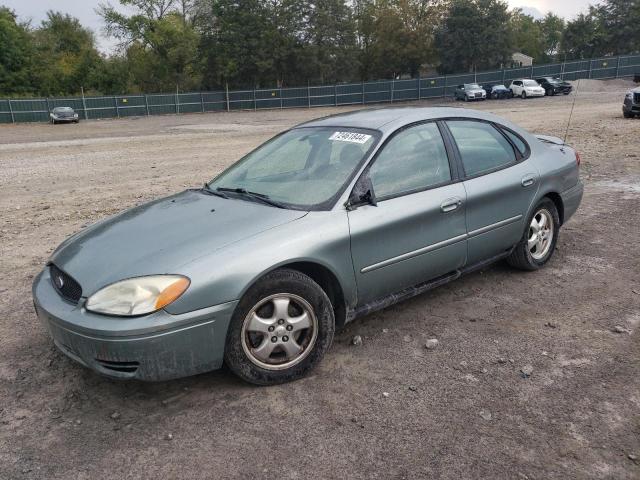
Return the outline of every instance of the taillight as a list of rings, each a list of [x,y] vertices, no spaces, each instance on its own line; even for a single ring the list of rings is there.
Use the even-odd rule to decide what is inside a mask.
[[[580,155],[576,150],[575,154],[576,162],[579,167],[581,164],[581,159]]]

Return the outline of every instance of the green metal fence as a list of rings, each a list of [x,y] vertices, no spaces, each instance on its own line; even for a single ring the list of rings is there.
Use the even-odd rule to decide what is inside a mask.
[[[476,82],[480,83],[499,82],[507,84],[515,78],[533,78],[551,75],[567,80],[624,78],[640,74],[640,55],[619,56],[474,73],[402,80],[383,80],[344,84],[283,88],[162,94],[103,96],[98,97],[90,96],[58,98],[0,99],[0,123],[38,122],[49,120],[49,111],[58,106],[70,106],[84,119],[121,118],[125,117],[202,112],[294,108],[397,102],[452,96],[456,86],[463,83]]]

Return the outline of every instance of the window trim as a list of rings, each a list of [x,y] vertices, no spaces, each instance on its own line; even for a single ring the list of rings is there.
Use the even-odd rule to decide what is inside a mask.
[[[441,119],[444,127],[450,137],[461,174],[462,181],[464,181],[484,176],[502,170],[512,167],[528,159],[531,154],[531,150],[529,144],[518,134],[511,129],[495,122],[479,118],[459,117],[450,117]],[[515,161],[472,175],[467,174],[458,146],[452,133],[447,123],[451,121],[473,121],[490,125],[498,131],[506,140],[512,148],[515,157]],[[521,155],[519,151],[512,141],[503,131],[503,129],[508,131],[522,140],[527,149],[525,155]]]
[[[427,191],[457,183],[462,180],[462,176],[460,175],[458,163],[455,156],[456,154],[447,136],[440,119],[429,119],[410,123],[401,127],[396,130],[385,139],[358,178],[353,187],[351,192],[352,194],[356,186],[365,176],[369,176],[369,171],[375,163],[380,155],[387,146],[390,141],[402,132],[411,128],[430,123],[435,123],[444,144],[451,175],[451,179],[448,181],[398,193],[381,197],[376,196],[376,202],[382,202],[393,199]]]

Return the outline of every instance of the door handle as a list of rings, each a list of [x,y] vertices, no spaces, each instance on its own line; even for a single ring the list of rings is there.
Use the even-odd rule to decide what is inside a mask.
[[[524,177],[523,177],[521,181],[521,185],[524,187],[528,187],[534,184],[536,180],[536,177],[532,175],[528,175]]]
[[[441,205],[441,211],[445,213],[450,212],[455,210],[462,205],[462,200],[459,198],[452,198],[444,201]]]

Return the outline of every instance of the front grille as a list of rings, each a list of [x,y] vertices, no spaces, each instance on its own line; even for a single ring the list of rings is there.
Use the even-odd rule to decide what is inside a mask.
[[[82,295],[82,288],[73,278],[51,263],[50,268],[50,273],[53,286],[60,295],[67,300],[73,303],[78,303]]]
[[[640,103],[640,93],[634,93],[634,103]]]

